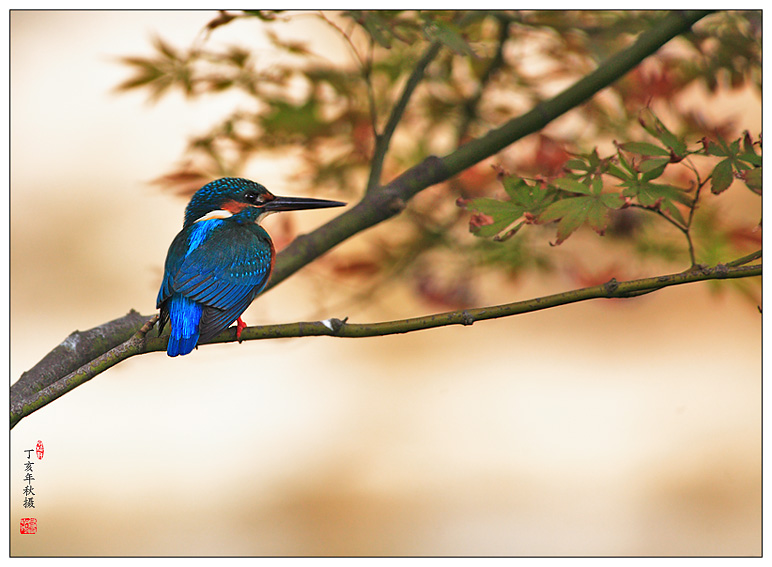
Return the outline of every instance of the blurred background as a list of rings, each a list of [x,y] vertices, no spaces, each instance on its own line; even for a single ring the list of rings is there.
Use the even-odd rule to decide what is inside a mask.
[[[689,284],[628,301],[593,301],[496,321],[381,338],[357,339],[305,338],[209,346],[174,360],[159,352],[129,359],[23,420],[10,433],[11,554],[15,556],[122,555],[758,555],[761,551],[761,315],[749,297],[706,284]],[[155,34],[180,48],[191,44],[217,12],[29,12],[11,12],[11,382],[76,329],[86,330],[133,310],[152,315],[167,247],[180,228],[186,199],[152,183],[178,163],[190,137],[233,109],[228,96],[188,99],[175,92],[150,105],[144,92],[115,93],[115,87],[128,77],[119,57],[148,53]],[[250,325],[349,316],[352,322],[382,321],[449,310],[397,279],[365,296],[356,278],[338,279],[333,267],[342,252],[334,250],[255,302],[244,317]],[[493,272],[478,283],[477,305],[504,303],[582,287],[566,269],[509,278]],[[281,195],[299,195],[293,156],[255,155],[244,173]],[[332,62],[350,61],[350,50],[337,33],[313,18],[298,18],[281,28],[286,37],[309,41]],[[729,112],[754,135],[761,131],[761,104],[754,92],[734,91],[717,102],[713,112]],[[256,22],[234,22],[225,36],[214,30],[207,41],[240,42],[268,61],[279,56]],[[23,509],[24,452],[40,440],[45,444],[45,458],[35,463],[35,510]],[[291,221],[293,234],[317,227],[336,214],[335,210],[298,213]],[[556,254],[575,255],[598,237],[588,232],[563,243]],[[37,535],[19,535],[18,519],[33,516],[39,521]],[[276,215],[266,227],[283,234],[286,228]],[[341,199],[341,193],[319,191],[316,196]],[[640,277],[668,271],[629,274]]]

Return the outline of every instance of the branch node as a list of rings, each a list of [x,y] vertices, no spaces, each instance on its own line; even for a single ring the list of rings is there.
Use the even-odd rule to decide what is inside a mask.
[[[615,294],[619,286],[618,282],[614,277],[612,279],[605,283],[604,286],[606,293],[611,296]]]
[[[144,337],[154,326],[159,319],[159,316],[156,314],[146,321],[144,325],[141,327],[137,333],[140,337]]]
[[[389,212],[395,215],[400,213],[406,208],[407,204],[401,197],[395,197],[389,201],[387,205]]]
[[[466,310],[463,310],[461,316],[462,314],[462,319],[461,321],[462,325],[467,326],[472,325],[476,320],[474,316]]]
[[[343,320],[335,318],[332,318],[320,321],[324,326],[334,333],[338,333],[343,327],[346,323],[349,317],[345,317]]]

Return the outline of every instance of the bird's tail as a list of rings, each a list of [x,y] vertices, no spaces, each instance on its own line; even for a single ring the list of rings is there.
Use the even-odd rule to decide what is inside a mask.
[[[188,354],[196,347],[199,337],[199,327],[203,306],[183,296],[176,295],[169,300],[169,312],[171,327],[171,333],[167,347],[167,354],[171,357]]]

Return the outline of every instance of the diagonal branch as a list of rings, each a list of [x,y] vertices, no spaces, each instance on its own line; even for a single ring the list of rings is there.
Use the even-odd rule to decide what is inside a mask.
[[[280,253],[268,287],[272,287],[299,269],[346,239],[399,213],[413,196],[430,186],[442,182],[500,151],[518,140],[543,128],[550,122],[583,102],[621,77],[670,40],[687,31],[710,11],[671,12],[660,24],[642,33],[635,43],[599,64],[597,69],[551,99],[544,101],[528,112],[468,143],[442,158],[431,156],[403,173],[388,184],[367,193],[357,205],[316,230],[297,239]]]

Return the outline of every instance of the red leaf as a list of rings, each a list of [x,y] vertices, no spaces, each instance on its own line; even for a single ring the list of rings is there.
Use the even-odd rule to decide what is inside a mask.
[[[537,165],[540,171],[547,176],[551,176],[555,175],[561,171],[566,161],[570,158],[570,154],[564,149],[564,144],[544,135],[540,135],[537,149],[534,158]]]
[[[360,257],[362,258],[353,258],[346,260],[337,261],[332,265],[332,269],[335,274],[346,277],[351,276],[370,276],[379,272],[381,267],[378,261],[371,258]]]
[[[492,216],[482,213],[476,213],[471,216],[469,223],[470,231],[474,232],[478,228],[484,226],[493,224],[494,220]]]

